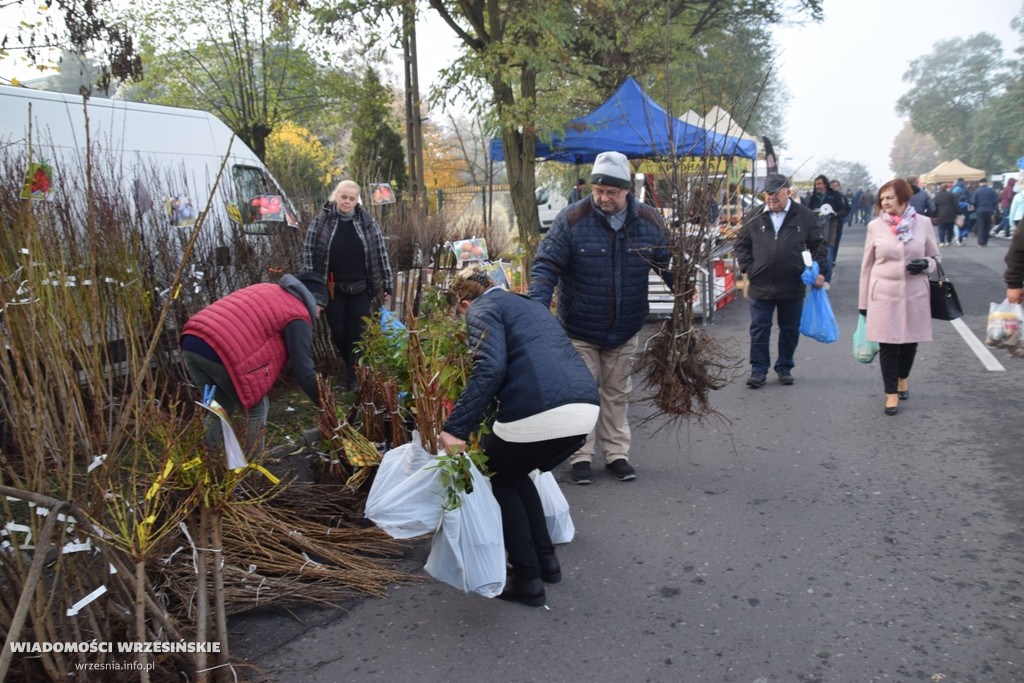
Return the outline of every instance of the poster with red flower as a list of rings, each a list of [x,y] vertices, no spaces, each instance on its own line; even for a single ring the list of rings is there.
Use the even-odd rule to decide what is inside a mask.
[[[373,205],[395,204],[396,200],[394,191],[388,182],[387,183],[371,184],[371,197]]]
[[[488,261],[489,259],[485,238],[475,238],[467,240],[460,240],[449,244],[453,253],[458,260],[463,262],[472,261]]]
[[[52,169],[48,161],[44,160],[43,161],[30,163],[25,179],[20,197],[24,199],[41,200],[46,200],[52,189]]]
[[[280,196],[274,195],[261,195],[251,199],[250,204],[251,208],[252,222],[283,222],[286,220],[285,211],[285,206]]]

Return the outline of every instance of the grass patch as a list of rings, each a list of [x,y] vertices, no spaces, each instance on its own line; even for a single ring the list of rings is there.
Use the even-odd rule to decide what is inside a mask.
[[[318,428],[317,409],[309,398],[298,386],[280,382],[272,389],[268,396],[270,403],[266,428],[266,443],[271,446],[302,441],[302,436],[305,431]],[[357,398],[354,392],[335,389],[337,404],[348,409]]]

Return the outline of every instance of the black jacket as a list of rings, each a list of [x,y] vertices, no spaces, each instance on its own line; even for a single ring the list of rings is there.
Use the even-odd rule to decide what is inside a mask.
[[[937,210],[933,198],[929,195],[927,191],[911,184],[911,188],[914,193],[908,202],[915,210],[919,214],[928,217],[934,217]]]
[[[804,203],[808,209],[816,210],[826,203],[832,206],[837,217],[841,219],[845,217],[849,211],[849,206],[844,196],[830,188],[826,192],[823,198],[812,191],[812,192],[804,197]]]
[[[944,224],[949,224],[954,223],[959,210],[956,198],[950,191],[943,189],[936,193],[933,199],[935,207],[935,219],[937,223]]]
[[[850,210],[848,202],[842,194],[829,188],[823,198],[812,191],[812,192],[804,198],[804,203],[809,210],[816,211],[824,204],[829,204],[834,209],[834,215],[828,222],[829,230],[827,234],[823,233],[823,237],[826,241],[826,245],[834,246],[838,235],[838,229],[843,223]]]
[[[826,244],[814,212],[806,207],[791,200],[790,206],[779,232],[775,232],[767,206],[763,205],[745,216],[734,246],[734,251],[741,270],[749,278],[748,297],[760,299],[793,299],[804,298],[805,286],[800,277],[805,269],[801,252],[806,249],[810,251],[822,274],[826,272]]]
[[[382,230],[372,217],[358,205],[354,209],[353,224],[357,236],[363,242],[368,277],[367,288],[371,299],[381,293],[393,294],[393,275]],[[302,255],[303,269],[319,274],[326,282],[329,278],[328,268],[332,241],[339,224],[340,216],[334,203],[325,201],[322,210],[314,219],[304,240]],[[317,296],[317,303],[322,306],[327,306],[329,302],[326,293]]]

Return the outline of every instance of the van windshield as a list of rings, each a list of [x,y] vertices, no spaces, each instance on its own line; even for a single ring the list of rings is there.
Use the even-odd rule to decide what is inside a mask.
[[[233,165],[232,174],[239,209],[242,219],[242,229],[249,234],[267,234],[268,223],[285,222],[286,201],[281,191],[270,183],[260,167]]]

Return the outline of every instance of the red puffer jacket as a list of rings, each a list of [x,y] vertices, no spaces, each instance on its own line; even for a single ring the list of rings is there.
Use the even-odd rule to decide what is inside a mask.
[[[244,288],[214,302],[191,317],[183,329],[183,333],[198,336],[214,349],[228,371],[244,410],[248,411],[269,392],[287,360],[287,351],[283,331],[286,325],[295,320],[311,321],[309,310],[301,300],[277,284],[261,283]]]

